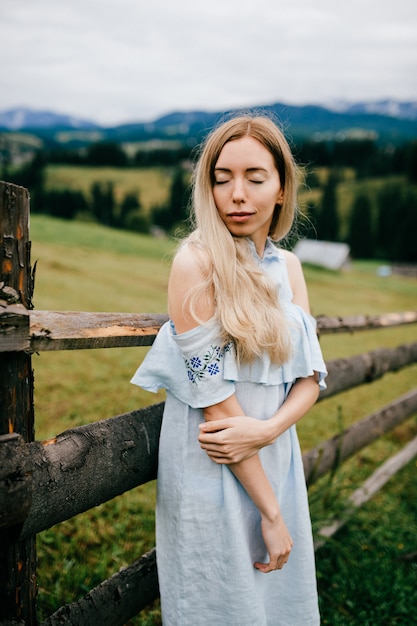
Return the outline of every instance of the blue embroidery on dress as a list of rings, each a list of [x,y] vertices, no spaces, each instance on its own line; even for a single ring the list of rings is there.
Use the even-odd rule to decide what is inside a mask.
[[[211,346],[203,356],[194,356],[189,359],[184,359],[187,369],[187,374],[190,381],[195,384],[204,379],[219,374],[220,370],[219,363],[224,356],[225,353],[231,351],[233,344],[230,342],[222,348],[218,346]]]

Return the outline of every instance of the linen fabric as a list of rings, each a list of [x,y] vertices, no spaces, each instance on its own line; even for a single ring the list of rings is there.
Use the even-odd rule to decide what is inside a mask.
[[[157,560],[163,622],[164,626],[230,626],[317,626],[320,622],[318,607],[313,544],[302,458],[295,425],[282,434],[273,444],[260,450],[259,455],[264,469],[272,485],[294,544],[287,564],[280,570],[264,574],[254,568],[254,561],[267,561],[268,557],[261,533],[259,512],[228,466],[214,463],[199,446],[199,424],[204,421],[202,408],[222,401],[235,393],[245,414],[263,420],[270,418],[283,403],[295,380],[318,372],[320,388],[325,388],[326,369],[317,338],[314,319],[293,303],[285,258],[276,246],[268,239],[263,258],[257,257],[253,243],[249,240],[260,267],[272,277],[278,287],[279,297],[289,323],[293,348],[292,358],[282,366],[273,365],[266,354],[252,364],[238,365],[232,343],[222,347],[218,325],[214,319],[185,333],[177,334],[171,321],[165,324],[131,382],[153,392],[165,387],[166,400],[160,436],[156,520]]]

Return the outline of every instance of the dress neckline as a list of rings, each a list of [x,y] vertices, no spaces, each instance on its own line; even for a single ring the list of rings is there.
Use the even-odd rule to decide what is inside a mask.
[[[257,261],[261,263],[266,260],[273,258],[277,259],[281,259],[280,250],[273,242],[269,237],[266,240],[264,252],[261,258],[256,249],[255,243],[248,237],[247,238],[248,243],[253,255]]]

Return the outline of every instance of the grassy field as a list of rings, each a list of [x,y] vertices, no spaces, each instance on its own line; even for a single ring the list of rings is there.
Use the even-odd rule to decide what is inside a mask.
[[[318,578],[323,623],[334,626],[356,624],[412,624],[417,600],[415,559],[406,557],[417,550],[415,523],[417,511],[416,463],[412,462],[351,520],[347,526],[317,556]],[[167,276],[174,245],[171,241],[115,231],[95,225],[61,221],[35,215],[31,218],[32,262],[38,260],[34,300],[36,309],[137,312],[165,312]],[[93,586],[154,546],[154,508],[155,485],[150,483],[40,534],[38,538],[38,558],[39,606],[42,617],[84,594]],[[37,439],[49,438],[70,427],[116,415],[163,399],[163,392],[155,396],[130,385],[129,380],[146,352],[145,348],[42,353],[34,356],[36,429]],[[354,263],[350,271],[336,273],[307,267],[306,274],[314,314],[341,315],[360,313],[377,313],[416,309],[417,280],[394,276],[383,278],[376,276],[377,263]],[[415,386],[417,365],[375,383],[318,403],[298,427],[302,446],[306,450],[386,403]],[[313,526],[316,531],[341,505],[341,501],[389,455],[417,433],[417,423],[414,417],[348,462],[331,480],[324,479],[310,491]],[[352,355],[384,345],[392,346],[417,340],[416,325],[350,335],[323,336],[321,340],[325,359]],[[160,623],[158,605],[132,620],[130,624],[155,625]]]
[[[92,184],[96,182],[102,183],[113,182],[116,202],[120,202],[127,193],[139,192],[141,203],[145,210],[149,210],[154,205],[163,204],[167,199],[172,177],[172,168],[155,167],[145,168],[90,167],[67,165],[47,165],[45,183],[47,191],[53,189],[62,190],[80,190],[89,198]]]

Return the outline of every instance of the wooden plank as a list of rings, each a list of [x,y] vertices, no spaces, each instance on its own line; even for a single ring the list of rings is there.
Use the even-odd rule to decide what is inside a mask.
[[[320,333],[324,334],[343,333],[351,333],[357,331],[365,331],[380,328],[387,328],[401,325],[417,323],[417,311],[409,311],[405,312],[395,312],[378,315],[365,315],[333,317],[322,315],[316,317],[317,323],[317,327]]]
[[[92,349],[99,348],[147,346],[152,344],[162,324],[168,320],[168,316],[163,314],[137,314],[96,312],[92,313],[87,312],[49,311],[31,311],[30,332],[31,336],[30,343],[32,352],[52,350]]]
[[[29,215],[29,194],[27,189],[0,181],[0,277],[2,308],[9,305],[19,305],[27,309],[32,309],[33,275],[30,264]],[[0,537],[0,620],[24,621],[27,626],[37,623],[35,602],[36,596],[36,551],[35,536],[29,536],[18,540],[20,525],[15,525],[3,530]],[[27,443],[34,440],[33,376],[31,356],[20,350],[26,347],[24,340],[18,351],[0,352],[0,435],[18,432]],[[1,343],[10,349],[13,341],[13,333],[17,336],[19,345],[22,340],[20,321],[14,316],[15,326],[14,333],[7,332],[1,336]]]
[[[29,341],[31,352],[37,352],[55,350],[88,349],[101,348],[147,346],[151,345],[161,326],[169,319],[166,314],[86,312],[54,311],[30,311],[29,337],[23,337],[23,330],[8,328],[6,338],[0,333],[0,351],[10,349],[10,345],[16,345],[16,349],[27,350]],[[417,312],[390,313],[377,316],[329,317],[321,315],[317,319],[317,327],[319,334],[361,331],[417,323]],[[23,347],[19,349],[19,341]],[[14,337],[14,331],[18,336]]]
[[[31,509],[21,532],[21,538],[30,536],[113,498],[137,486],[155,479],[157,471],[157,455],[160,429],[162,418],[163,402],[129,413],[88,424],[63,432],[55,438],[42,442],[35,442],[28,445],[33,471],[32,475],[33,491]]]
[[[394,455],[381,465],[363,484],[359,489],[355,490],[348,500],[346,510],[343,516],[335,520],[330,524],[320,529],[317,533],[319,537],[314,541],[315,551],[319,550],[326,542],[330,538],[341,528],[342,528],[354,513],[387,483],[389,479],[393,476],[417,455],[417,436],[411,441],[405,445],[401,451]]]
[[[55,350],[148,346],[152,344],[160,328],[168,319],[167,314],[82,312],[56,311],[31,311],[30,318],[30,343],[32,352]],[[317,321],[317,327],[320,334],[340,332],[350,332],[417,323],[417,312],[412,312],[390,313],[378,316],[334,317],[318,316]]]
[[[327,389],[321,392],[319,397],[319,401],[360,385],[372,382],[382,377],[388,372],[398,371],[407,366],[417,362],[417,341],[416,343],[406,344],[392,348],[381,348],[365,353],[342,359],[335,359],[327,362],[328,376],[326,380]]]
[[[329,471],[334,469],[345,460],[386,433],[412,415],[417,412],[417,389],[414,389],[390,403],[380,410],[373,413],[364,419],[354,424],[342,433],[335,436],[303,454],[303,461],[306,481],[309,486]]]
[[[86,596],[71,604],[65,605],[43,622],[41,626],[59,626],[63,625],[82,626],[123,626],[132,618],[159,596],[159,588],[157,575],[156,552],[155,548],[90,591]]]

